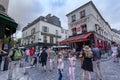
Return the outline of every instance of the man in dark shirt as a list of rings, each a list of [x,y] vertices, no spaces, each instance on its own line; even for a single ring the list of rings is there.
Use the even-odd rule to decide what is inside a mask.
[[[42,65],[44,71],[46,71],[46,66],[48,54],[47,53],[45,50],[45,48],[43,48],[43,50],[40,56],[41,61]]]
[[[96,76],[97,80],[102,80],[102,76],[100,66],[100,61],[102,53],[102,52],[95,44],[91,45],[94,47],[92,48],[93,54],[93,67],[94,71],[96,74]]]

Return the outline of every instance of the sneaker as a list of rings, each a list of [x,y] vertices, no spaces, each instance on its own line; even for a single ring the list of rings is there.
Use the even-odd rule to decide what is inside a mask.
[[[32,67],[36,67],[34,64]]]

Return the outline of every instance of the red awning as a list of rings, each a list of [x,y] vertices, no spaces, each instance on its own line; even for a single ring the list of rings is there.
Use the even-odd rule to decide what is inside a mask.
[[[67,39],[60,42],[58,43],[64,45],[65,44],[69,44],[75,42],[81,42],[86,41],[88,37],[93,33],[91,31],[90,33],[78,35],[76,36],[70,37]]]

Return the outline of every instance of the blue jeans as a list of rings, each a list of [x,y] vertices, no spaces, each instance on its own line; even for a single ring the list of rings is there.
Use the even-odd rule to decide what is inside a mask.
[[[58,69],[58,71],[59,75],[58,80],[62,80],[62,74],[60,69]]]
[[[0,72],[1,70],[1,63],[3,62],[0,62]]]
[[[29,62],[28,57],[29,59],[29,55],[26,55],[25,58],[25,62]]]

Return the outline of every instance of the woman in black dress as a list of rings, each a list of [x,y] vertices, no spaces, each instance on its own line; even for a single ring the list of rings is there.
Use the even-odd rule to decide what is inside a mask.
[[[93,73],[93,66],[92,61],[93,55],[90,47],[88,46],[84,46],[82,55],[79,55],[82,57],[83,55],[84,59],[82,66],[83,71],[82,74],[82,80],[86,79],[85,78],[86,70],[88,73],[89,78],[88,76],[89,80],[92,80],[91,73],[92,71]]]

